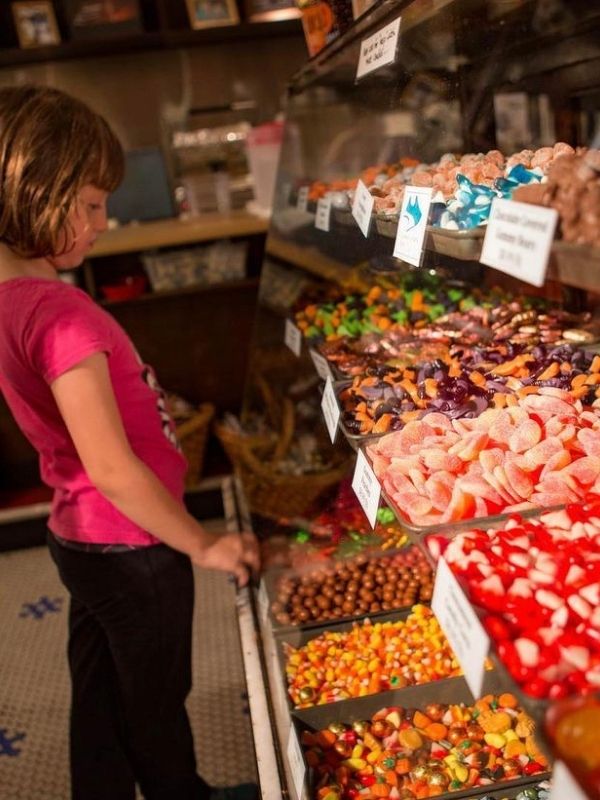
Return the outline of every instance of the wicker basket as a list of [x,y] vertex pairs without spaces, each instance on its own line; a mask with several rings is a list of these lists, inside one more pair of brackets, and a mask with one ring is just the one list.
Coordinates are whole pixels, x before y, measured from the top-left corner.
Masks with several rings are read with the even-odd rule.
[[188,462],[188,468],[185,483],[187,488],[193,488],[198,482],[201,476],[209,430],[216,408],[210,403],[202,403],[192,416],[181,422],[176,422],[176,436],[183,452]]
[[216,423],[215,431],[242,482],[250,510],[263,516],[273,518],[302,516],[321,493],[338,483],[349,472],[347,459],[325,471],[305,474],[299,476],[283,474],[276,468],[289,447],[293,431],[293,406],[288,400],[283,407],[284,422],[281,435],[275,438],[248,436],[232,430],[223,424]]

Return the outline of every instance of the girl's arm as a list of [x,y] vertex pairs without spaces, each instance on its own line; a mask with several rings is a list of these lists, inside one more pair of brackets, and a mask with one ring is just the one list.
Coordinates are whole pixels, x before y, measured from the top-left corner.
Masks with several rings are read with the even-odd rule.
[[153,472],[133,452],[127,439],[112,386],[106,355],[94,354],[60,376],[50,386],[59,409],[88,477],[101,494],[129,519],[170,546],[188,555],[196,565],[235,573],[239,585],[246,585],[249,575],[248,568],[259,570],[258,546],[251,533],[217,535],[207,532],[170,493]]

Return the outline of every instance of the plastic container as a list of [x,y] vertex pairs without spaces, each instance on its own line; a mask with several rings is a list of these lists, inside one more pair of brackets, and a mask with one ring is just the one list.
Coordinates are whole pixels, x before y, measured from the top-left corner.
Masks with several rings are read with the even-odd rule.
[[280,121],[275,121],[253,128],[247,135],[246,144],[248,160],[254,184],[254,205],[257,212],[266,215],[270,215],[274,193],[276,175],[284,129],[284,123]]

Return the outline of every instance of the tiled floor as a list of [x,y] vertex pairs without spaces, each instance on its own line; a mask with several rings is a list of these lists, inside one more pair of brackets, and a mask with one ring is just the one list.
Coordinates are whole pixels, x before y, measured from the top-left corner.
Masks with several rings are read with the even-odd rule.
[[[0,800],[69,800],[67,719],[69,699],[69,684],[65,654],[68,599],[45,547],[0,554]],[[211,784],[225,785],[256,779],[252,737],[244,694],[245,687],[234,607],[234,590],[224,575],[197,570],[196,575],[196,604],[194,644],[194,685],[188,705],[194,731],[200,772]]]

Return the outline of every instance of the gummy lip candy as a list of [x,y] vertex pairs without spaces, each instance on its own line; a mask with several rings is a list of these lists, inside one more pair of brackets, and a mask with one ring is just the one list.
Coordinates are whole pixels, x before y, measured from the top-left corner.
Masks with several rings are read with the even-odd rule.
[[483,623],[495,644],[498,655],[512,677],[529,697],[554,699],[600,687],[600,497],[584,504],[567,506],[564,510],[544,514],[538,519],[522,519],[516,516],[504,523],[488,530],[477,529],[459,532],[451,539],[439,534],[427,536],[426,545],[436,560],[441,554],[462,582],[472,602],[484,610]]

